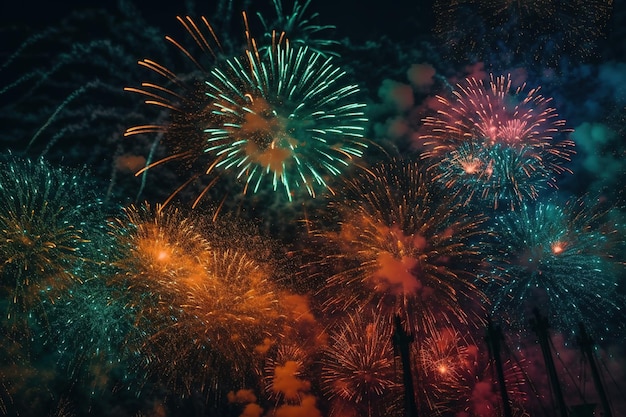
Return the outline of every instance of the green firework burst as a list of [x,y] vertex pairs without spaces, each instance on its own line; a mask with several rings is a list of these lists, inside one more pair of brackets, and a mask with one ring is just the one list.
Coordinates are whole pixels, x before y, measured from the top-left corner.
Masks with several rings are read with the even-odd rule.
[[102,256],[92,241],[104,224],[100,216],[101,200],[86,190],[87,177],[83,174],[52,167],[42,159],[36,161],[15,159],[0,165],[0,269],[0,290],[10,298],[8,315],[11,319],[12,313],[28,313],[39,308],[47,300],[52,300],[57,292],[66,288],[72,283],[81,281],[86,274],[89,267],[95,265]]

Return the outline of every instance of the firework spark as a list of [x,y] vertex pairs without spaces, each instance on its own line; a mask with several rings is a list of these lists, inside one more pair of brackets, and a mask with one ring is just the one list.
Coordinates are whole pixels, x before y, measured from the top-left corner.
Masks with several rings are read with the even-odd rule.
[[104,216],[101,210],[101,200],[86,190],[87,177],[82,173],[52,167],[41,159],[35,161],[15,159],[0,165],[0,260],[1,294],[8,294],[11,301],[8,311],[9,321],[24,313],[28,315],[39,310],[44,302],[53,300],[57,294],[75,282],[79,282],[90,274],[89,270],[103,259],[96,245],[98,234],[104,224]]
[[[254,261],[244,253],[228,251],[213,251],[210,255],[206,278],[189,286],[176,302],[177,318],[169,325],[150,337],[148,349],[154,359],[152,365],[163,371],[173,384],[182,383],[187,392],[199,391],[216,393],[239,386],[247,386],[251,383],[256,384],[261,372],[261,364],[266,345],[279,342],[282,333],[284,318],[277,295],[276,287],[271,280],[271,271]],[[164,309],[169,310],[171,306],[163,305]],[[227,388],[228,380],[233,386]]]
[[[126,208],[126,219],[113,222],[113,233],[119,240],[120,253],[115,265],[120,272],[112,278],[113,282],[130,294],[129,306],[135,311],[137,324],[145,336],[141,344],[130,348],[140,353],[150,374],[185,396],[197,392],[219,394],[227,379],[247,387],[245,379],[260,374],[258,363],[265,344],[277,342],[281,335],[283,317],[277,297],[278,292],[272,278],[273,271],[269,262],[262,263],[242,250],[226,249],[224,242],[216,242],[215,247],[205,239],[201,223],[186,217],[178,209],[158,207],[155,211],[146,205],[140,208]],[[221,234],[214,232],[210,235],[216,237]]]
[[460,193],[468,189],[470,194],[461,196],[469,201],[473,198],[493,201],[494,207],[498,206],[500,201],[506,202],[513,208],[528,199],[536,199],[539,191],[547,186],[556,188],[556,176],[571,171],[562,165],[573,155],[573,142],[568,139],[561,140],[557,136],[570,131],[551,105],[551,100],[539,94],[539,88],[532,89],[524,94],[525,85],[513,89],[510,76],[491,76],[488,87],[481,79],[469,78],[458,84],[452,100],[440,96],[436,97],[442,106],[435,116],[426,117],[423,123],[428,132],[420,137],[428,149],[423,156],[431,161],[435,178],[448,188]]
[[[480,349],[469,335],[464,335],[456,328],[443,328],[414,343],[415,373],[417,382],[416,395],[423,414],[442,415],[462,411],[472,416],[487,415],[498,415],[494,412],[500,407],[501,398],[497,393],[497,384],[491,361],[485,350]],[[522,369],[517,363],[507,358],[503,363],[507,389],[516,416],[523,415],[526,396]]]
[[318,18],[319,14],[315,13],[309,16],[306,15],[306,11],[312,0],[307,0],[302,4],[296,0],[294,1],[291,13],[287,14],[283,10],[282,0],[272,0],[276,15],[274,21],[268,22],[259,12],[258,15],[264,28],[266,37],[270,39],[273,33],[284,33],[294,46],[298,47],[305,46],[318,53],[324,56],[338,56],[338,53],[332,51],[332,47],[337,45],[341,42],[331,39],[323,39],[317,36],[322,33],[335,29],[335,26],[329,25],[319,25],[311,23]]
[[[360,157],[367,146],[363,135],[367,120],[364,114],[365,104],[355,101],[360,88],[344,81],[345,73],[329,59],[305,47],[295,47],[282,37],[272,37],[272,43],[263,53],[259,52],[256,41],[247,34],[248,45],[243,56],[220,60],[211,45],[220,44],[207,20],[203,18],[201,25],[188,18],[178,18],[204,52],[213,59],[209,70],[179,43],[168,37],[183,53],[195,63],[198,70],[191,84],[168,69],[150,60],[143,60],[141,64],[164,77],[181,91],[176,91],[151,83],[144,83],[141,88],[126,89],[149,97],[145,102],[168,110],[172,115],[170,124],[136,126],[128,129],[126,135],[149,133],[164,133],[170,154],[150,165],[154,166],[172,160],[187,161],[187,169],[192,172],[190,179],[173,193],[171,197],[203,175],[229,173],[241,184],[243,195],[250,190],[257,193],[268,180],[273,191],[282,188],[290,202],[297,189],[304,188],[311,197],[328,188],[328,179],[341,174],[352,159]],[[215,178],[198,194],[194,207],[215,184]]]
[[383,317],[372,314],[368,315],[356,314],[349,317],[342,326],[332,335],[323,360],[321,380],[323,384],[322,388],[332,400],[335,396],[342,401],[337,403],[359,411],[358,415],[379,416],[388,415],[389,400],[400,395],[400,386],[398,382],[393,350],[392,333],[393,327],[383,321]]
[[540,62],[550,66],[558,66],[565,57],[574,57],[587,58],[593,55],[597,42],[602,36],[613,7],[613,0],[597,0],[549,1],[540,0],[524,1],[498,0],[462,0],[453,2],[437,0],[434,6],[436,16],[435,31],[450,49],[462,60],[470,57],[476,61],[499,59],[522,60],[529,62]]
[[321,232],[320,236],[328,241],[327,247],[332,251],[323,262],[335,270],[328,279],[325,291],[329,291],[328,308],[342,310],[349,308],[361,309],[372,303],[389,318],[399,314],[414,333],[430,330],[440,320],[447,322],[478,322],[477,311],[468,305],[484,298],[473,282],[482,262],[479,247],[482,241],[480,225],[484,221],[481,216],[471,216],[448,196],[435,194],[428,180],[415,163],[394,162],[383,164],[348,181],[340,199],[330,205],[338,211],[341,220],[339,232]]
[[160,329],[169,326],[176,321],[181,312],[175,305],[186,285],[202,280],[206,275],[206,261],[210,253],[210,246],[200,232],[201,228],[199,222],[186,218],[179,209],[158,207],[152,208],[148,203],[140,206],[131,206],[124,209],[124,215],[116,218],[110,222],[110,233],[115,240],[112,264],[115,270],[108,275],[108,283],[117,293],[114,297],[125,303],[126,314],[132,318],[138,333],[138,337],[127,339],[127,350],[141,356],[150,358],[144,346],[145,340]]
[[112,388],[111,381],[114,372],[125,368],[125,378],[132,378],[126,366],[127,353],[125,347],[135,344],[142,336],[134,325],[132,311],[126,307],[126,298],[120,295],[120,289],[107,285],[103,277],[96,277],[70,287],[51,305],[47,307],[50,326],[54,330],[50,342],[54,345],[59,356],[57,363],[60,368],[69,375],[72,381],[80,382],[79,386],[90,389],[90,395]]
[[125,216],[115,219],[110,223],[112,236],[117,240],[115,247],[118,252],[115,256],[114,264],[120,272],[111,277],[112,282],[125,288],[131,293],[139,297],[138,302],[153,292],[160,296],[177,290],[177,286],[183,282],[190,283],[200,281],[206,274],[206,263],[207,255],[210,251],[210,245],[201,232],[202,228],[200,221],[191,219],[175,208],[171,209],[158,206],[154,209],[147,203],[140,206],[131,206],[124,209]]
[[[549,201],[523,205],[519,210],[497,217],[494,229],[499,241],[499,247],[502,252],[493,264],[499,266],[500,272],[495,272],[503,279],[493,285],[494,310],[499,314],[505,314],[518,325],[516,317],[526,317],[520,311],[529,310],[532,303],[549,315],[551,323],[555,328],[571,333],[577,329],[578,322],[582,322],[590,329],[598,329],[598,325],[606,327],[611,320],[595,320],[599,317],[611,317],[620,310],[617,291],[616,263],[611,258],[611,243],[614,239],[615,229],[603,219],[607,213],[594,207],[593,203],[578,199],[560,205],[556,198]],[[608,329],[601,329],[601,336],[605,336]]]
[[452,409],[450,402],[454,399],[455,395],[467,390],[467,381],[463,380],[467,377],[468,372],[474,365],[468,352],[468,344],[462,338],[459,332],[452,328],[440,330],[415,344],[415,366],[418,383],[418,398],[423,398],[421,402],[431,412],[441,414]]

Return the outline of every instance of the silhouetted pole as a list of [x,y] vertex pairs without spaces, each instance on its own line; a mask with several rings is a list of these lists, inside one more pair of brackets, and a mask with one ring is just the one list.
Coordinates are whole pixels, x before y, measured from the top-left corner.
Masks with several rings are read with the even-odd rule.
[[561,417],[568,417],[568,414],[561,388],[556,371],[549,343],[548,324],[548,320],[540,314],[539,310],[535,308],[533,312],[536,318],[529,321],[534,331],[537,335],[544,359],[545,365],[548,372],[549,381],[556,399],[559,412]]
[[595,386],[600,398],[604,412],[604,417],[612,417],[610,406],[595,360],[592,349],[594,342],[592,338],[587,333],[582,322],[580,322],[579,325],[580,333],[578,341],[584,353],[588,358]]
[[393,337],[394,345],[399,351],[402,363],[403,373],[403,381],[405,389],[405,407],[406,417],[418,417],[417,407],[415,399],[415,393],[413,383],[410,361],[410,345],[414,340],[413,334],[406,334],[402,325],[400,317],[397,314],[394,319],[395,327],[395,331]]
[[513,415],[506,387],[504,372],[500,354],[501,344],[501,340],[503,340],[503,336],[500,327],[493,325],[492,320],[488,319],[487,334],[485,338],[489,349],[490,356],[495,365],[503,406],[503,413],[504,417],[513,417]]

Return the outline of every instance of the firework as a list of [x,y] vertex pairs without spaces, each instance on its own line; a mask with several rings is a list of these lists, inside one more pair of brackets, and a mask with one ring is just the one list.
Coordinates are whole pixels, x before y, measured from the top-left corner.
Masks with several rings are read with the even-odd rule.
[[[484,350],[479,349],[470,336],[461,334],[456,328],[444,328],[436,331],[414,344],[414,366],[417,383],[416,394],[422,413],[430,415],[447,415],[451,413],[463,411],[469,415],[490,415],[500,408],[501,400],[497,392],[497,384],[491,360]],[[507,358],[503,364],[508,394],[513,403],[515,415],[522,415],[526,397],[524,389],[523,372],[519,365]]]
[[430,411],[440,415],[446,411],[454,410],[452,402],[458,394],[468,389],[467,375],[474,365],[468,349],[468,345],[457,330],[451,328],[439,330],[413,345],[415,349],[414,356],[416,377],[418,382],[418,398],[422,399],[420,403]]
[[[606,212],[598,209],[591,203],[580,199],[561,204],[554,198],[547,201],[523,205],[519,210],[497,217],[494,229],[499,241],[499,247],[502,253],[494,257],[493,265],[499,268],[494,273],[498,278],[491,288],[495,312],[511,319],[515,326],[524,326],[518,321],[527,317],[520,312],[536,307],[548,315],[552,326],[569,334],[578,328],[578,322],[582,322],[590,329],[607,326],[613,320],[605,320],[618,312],[621,303],[616,292],[617,280],[615,263],[611,258],[611,243],[614,239],[615,230],[604,219]],[[603,337],[608,329],[599,329]]]
[[471,216],[448,195],[439,195],[415,163],[394,162],[383,164],[348,181],[342,193],[342,199],[330,204],[340,215],[340,231],[321,232],[320,236],[326,240],[329,253],[322,262],[334,270],[327,280],[326,290],[330,294],[326,303],[328,310],[361,309],[372,302],[388,318],[400,315],[413,333],[428,331],[440,320],[447,322],[477,322],[477,312],[471,305],[484,298],[474,283],[482,259],[479,248],[483,241],[480,226],[483,220],[481,216]]
[[[203,279],[206,275],[206,261],[210,253],[209,244],[200,232],[201,227],[198,221],[194,221],[184,216],[182,212],[175,208],[151,207],[148,203],[140,206],[131,206],[124,209],[124,215],[116,218],[110,222],[110,232],[115,242],[112,256],[113,272],[108,274],[107,281],[115,293],[116,305],[118,301],[122,302],[137,328],[137,337],[126,339],[127,350],[141,355],[145,350],[143,346],[145,339],[162,328],[171,325],[181,313],[176,307],[176,301],[181,299],[180,293],[186,291],[186,286]],[[116,314],[120,312],[109,309],[110,314]]]
[[307,17],[305,13],[312,0],[307,0],[302,4],[295,0],[290,14],[284,13],[283,9],[282,0],[272,0],[273,5],[276,13],[276,18],[269,23],[259,12],[258,15],[265,30],[265,36],[271,39],[273,33],[281,33],[289,39],[293,45],[298,47],[305,46],[318,53],[324,56],[339,56],[330,49],[340,43],[332,39],[324,39],[317,37],[322,33],[335,29],[335,26],[329,25],[318,25],[311,22],[318,18],[319,13],[314,13]]
[[132,378],[125,364],[128,353],[124,351],[126,346],[136,345],[139,338],[144,335],[139,334],[133,320],[132,310],[127,308],[125,297],[120,296],[120,290],[108,285],[102,277],[96,277],[70,287],[52,305],[47,308],[50,325],[53,330],[50,342],[54,345],[59,356],[57,364],[69,377],[72,381],[81,382],[78,386],[90,388],[90,396],[109,388],[114,372],[124,369],[125,378]]
[[260,58],[257,51],[248,50],[245,60],[236,59],[228,61],[226,72],[213,70],[207,93],[213,99],[219,126],[206,128],[208,145],[206,151],[216,156],[216,166],[236,170],[238,177],[245,177],[246,189],[249,185],[256,191],[264,177],[268,176],[275,191],[280,183],[291,201],[291,191],[303,186],[311,196],[315,196],[317,187],[327,188],[326,177],[339,175],[352,158],[360,157],[366,146],[363,136],[365,119],[363,111],[364,104],[352,102],[359,90],[357,86],[343,84],[343,72],[326,59],[304,48],[293,48],[287,43],[273,43],[267,58]]
[[[142,19],[138,10],[131,6],[119,4],[86,10],[74,9],[70,15],[50,22],[50,28],[38,30],[28,24],[11,27],[8,37],[15,41],[24,40],[14,53],[0,64],[0,123],[3,127],[1,138],[4,149],[9,148],[30,155],[43,155],[50,163],[76,167],[88,166],[92,177],[105,178],[109,186],[106,197],[117,196],[136,187],[136,179],[123,162],[145,151],[146,144],[135,141],[122,143],[122,127],[136,123],[140,116],[136,110],[136,101],[118,87],[139,76],[136,51],[140,49],[145,53],[162,55],[160,43],[154,42],[159,32]],[[47,59],[41,59],[40,51],[47,51]],[[9,51],[10,43],[6,43],[5,51]]]
[[[302,347],[292,344],[281,344],[276,350],[275,354],[271,355],[266,361],[264,371],[264,389],[269,399],[274,400],[276,404],[284,402],[299,402],[302,398],[302,391],[307,391],[311,384],[303,378],[311,362],[307,352]],[[290,384],[291,390],[284,390],[284,384],[275,384],[275,382],[281,374],[278,370],[291,370],[291,380],[296,383]],[[308,389],[304,390],[305,386]]]
[[[206,260],[210,251],[210,245],[201,233],[202,227],[199,221],[188,218],[177,208],[168,209],[158,206],[154,209],[147,203],[137,207],[133,205],[124,209],[125,216],[114,220],[110,223],[112,235],[115,239],[116,254],[113,263],[119,272],[111,276],[110,281],[126,290],[137,297],[136,301],[140,306],[144,300],[152,302],[168,294],[173,297],[179,285],[188,284],[202,280],[206,274]],[[150,299],[152,293],[156,298]]]
[[573,151],[573,142],[567,139],[561,140],[558,135],[568,132],[564,120],[559,119],[555,109],[550,107],[551,99],[539,95],[539,87],[524,93],[525,84],[512,90],[511,76],[491,77],[489,86],[479,79],[467,78],[463,84],[458,84],[452,101],[444,97],[437,97],[442,109],[436,115],[424,119],[424,125],[428,132],[420,137],[428,149],[423,156],[433,162],[432,167],[436,179],[455,192],[469,191],[462,197],[469,201],[473,198],[492,200],[495,208],[501,200],[513,207],[528,199],[536,199],[538,191],[548,186],[556,188],[556,176],[569,171],[562,163],[569,161]]
[[[276,343],[280,340],[284,317],[280,307],[275,285],[271,280],[270,269],[254,261],[244,253],[229,250],[223,251],[215,250],[209,256],[207,273],[204,279],[186,287],[186,293],[181,293],[175,302],[176,319],[151,336],[146,347],[152,360],[151,366],[174,385],[182,384],[187,393],[197,391],[218,394],[234,387],[255,383],[261,372],[261,364],[266,345]],[[170,311],[170,305],[162,305],[163,310]]]
[[[395,364],[392,336],[393,327],[384,322],[384,318],[373,314],[368,315],[356,314],[349,317],[342,326],[332,335],[323,359],[321,380],[323,389],[331,400],[335,398],[340,400],[337,404],[360,411],[357,415],[380,416],[387,415],[390,400],[400,396],[400,386]],[[334,410],[340,414],[340,410]]]
[[436,15],[435,31],[449,48],[457,54],[460,59],[472,58],[477,61],[491,59],[524,60],[528,62],[540,62],[552,66],[558,66],[565,56],[587,58],[593,54],[598,39],[602,37],[604,29],[612,11],[613,0],[603,0],[545,1],[541,0],[525,1],[495,0],[480,1],[472,0],[462,0],[453,2],[437,1],[434,6]]
[[55,296],[73,283],[78,282],[90,274],[90,270],[104,258],[96,246],[104,220],[101,210],[101,201],[86,189],[87,179],[86,174],[52,167],[42,159],[34,161],[13,159],[0,165],[0,259],[1,295],[9,299],[8,318],[12,320],[21,316],[26,317],[41,309],[43,303],[54,300]]
[[141,88],[127,89],[149,97],[146,102],[172,112],[170,124],[136,126],[128,129],[126,135],[163,132],[169,154],[148,167],[172,160],[184,161],[191,177],[171,195],[171,199],[189,184],[206,175],[216,175],[200,192],[193,205],[197,204],[223,173],[228,173],[239,182],[244,195],[250,190],[256,193],[264,188],[264,182],[269,182],[272,190],[282,189],[290,202],[300,187],[312,196],[328,188],[328,179],[341,174],[353,159],[361,156],[366,145],[363,135],[365,126],[364,105],[356,100],[360,88],[344,81],[345,73],[328,59],[306,47],[293,47],[287,39],[273,37],[271,46],[262,53],[258,50],[255,40],[248,35],[248,45],[243,56],[220,60],[211,45],[220,43],[205,18],[199,25],[189,18],[178,18],[204,52],[212,58],[211,69],[207,69],[178,42],[168,39],[196,64],[197,71],[191,82],[151,60],[143,60],[141,64],[164,77],[181,91],[176,91],[151,83],[144,83]]
[[[213,245],[205,239],[202,224],[183,215],[178,209],[159,206],[155,211],[145,205],[140,208],[132,207],[126,209],[126,218],[116,220],[112,225],[120,250],[115,266],[119,271],[111,281],[128,293],[128,304],[135,314],[135,322],[144,336],[143,341],[130,347],[141,355],[149,373],[184,395],[200,392],[207,393],[219,393],[222,386],[218,383],[231,379],[232,383],[246,383],[245,378],[260,373],[256,363],[261,357],[262,344],[274,343],[279,339],[283,317],[277,297],[278,293],[272,279],[273,270],[268,261],[262,263],[242,250],[225,249],[226,244],[218,241]],[[214,231],[210,234],[214,239],[225,234]]]

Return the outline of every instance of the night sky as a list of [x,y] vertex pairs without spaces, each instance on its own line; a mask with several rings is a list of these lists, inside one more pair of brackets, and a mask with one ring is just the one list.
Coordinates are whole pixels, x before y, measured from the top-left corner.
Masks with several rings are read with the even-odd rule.
[[[404,389],[395,318],[412,337],[409,352],[419,416],[491,417],[506,415],[485,335],[488,318],[502,330],[504,372],[514,416],[555,416],[559,406],[553,395],[532,318],[546,317],[566,408],[593,402],[596,416],[607,415],[581,350],[579,323],[589,332],[613,416],[626,415],[626,325],[623,307],[626,300],[626,5],[623,0],[511,1],[495,0],[361,2],[356,0],[311,0],[303,16],[317,15],[292,34],[292,48],[310,47],[302,56],[318,78],[306,82],[304,69],[291,62],[293,97],[274,93],[275,77],[253,91],[256,72],[247,65],[266,61],[270,37],[256,13],[272,26],[276,16],[271,0],[232,0],[232,15],[216,15],[229,1],[86,1],[1,3],[0,14],[0,416],[129,416],[310,417],[405,416]],[[177,20],[177,16],[208,17],[222,45],[215,58],[201,52]],[[248,50],[240,13],[244,7],[260,53],[238,61]],[[199,69],[164,36],[175,38],[203,68]],[[133,129],[147,125],[146,133],[133,134]]]

